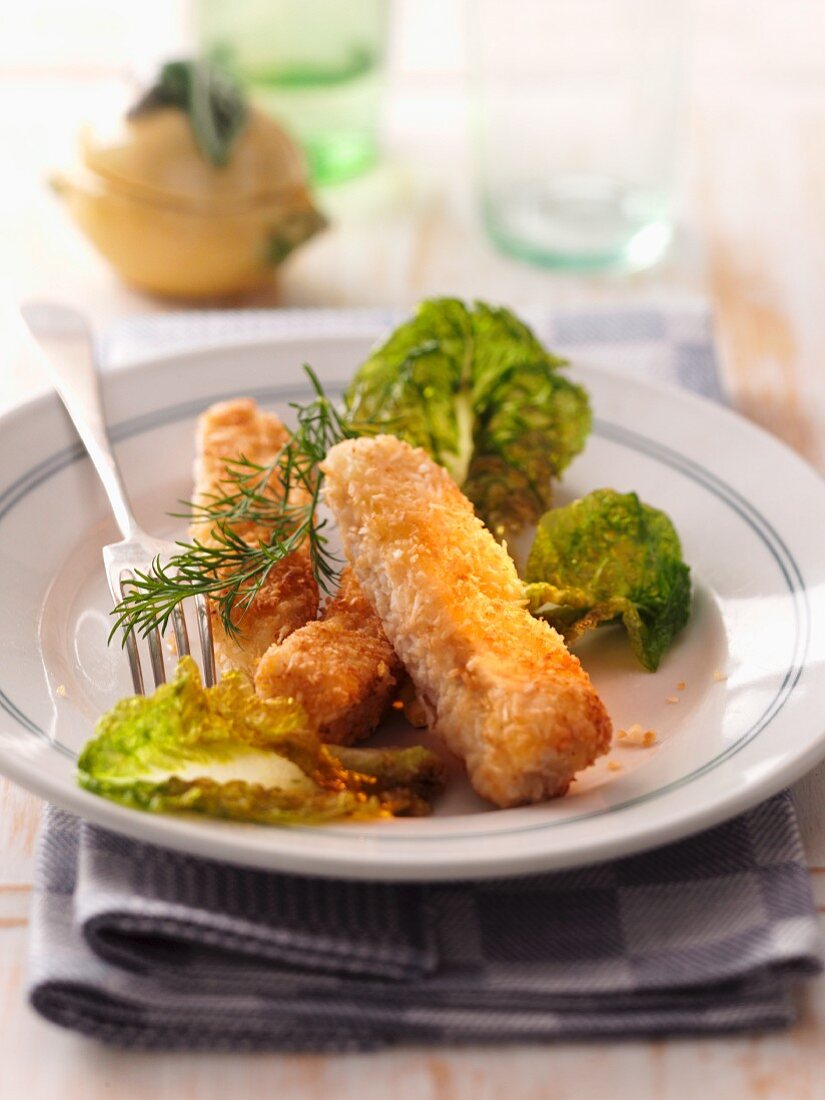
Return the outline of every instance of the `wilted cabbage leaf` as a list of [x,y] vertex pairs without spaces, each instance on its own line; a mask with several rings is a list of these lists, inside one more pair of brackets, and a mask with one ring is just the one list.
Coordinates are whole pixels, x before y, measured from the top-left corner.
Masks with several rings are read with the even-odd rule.
[[323,745],[309,726],[305,710],[292,699],[259,700],[243,673],[228,673],[217,686],[204,689],[194,660],[182,658],[173,681],[158,688],[153,695],[124,698],[98,722],[95,735],[86,745],[79,759],[79,783],[89,791],[134,808],[152,811],[183,810],[238,820],[272,824],[309,823],[343,817],[369,818],[399,814],[423,814],[429,811],[429,801],[444,785],[443,767],[437,756],[422,747],[376,750],[344,749]]
[[684,564],[678,535],[666,514],[641,502],[635,493],[622,494],[610,489],[600,489],[569,505],[552,510],[541,519],[526,568],[526,591],[532,613],[548,620],[570,643],[600,623],[622,620],[634,651],[643,666],[653,672],[678,631],[685,625],[690,614],[691,594],[689,568]]
[[581,450],[590,428],[591,416],[586,392],[559,372],[566,362],[548,352],[527,326],[507,310],[476,302],[471,308],[457,299],[426,300],[359,369],[345,395],[349,420],[363,431],[388,431],[428,451],[436,461],[444,465],[474,504],[477,512],[498,538],[517,533],[526,523],[535,522],[551,501],[551,483]]

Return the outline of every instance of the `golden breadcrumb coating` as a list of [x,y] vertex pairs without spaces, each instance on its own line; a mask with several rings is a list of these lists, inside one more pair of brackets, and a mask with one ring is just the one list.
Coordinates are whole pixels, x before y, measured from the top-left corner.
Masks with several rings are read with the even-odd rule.
[[[252,675],[259,658],[275,642],[279,642],[317,615],[318,589],[312,570],[308,550],[303,546],[273,567],[248,610],[233,617],[242,630],[238,636],[227,636],[213,605],[212,615],[216,660],[219,670],[241,669]],[[278,417],[261,411],[253,400],[240,398],[211,406],[198,420],[194,503],[209,504],[210,495],[226,493],[227,460],[243,457],[259,465],[266,465],[273,460],[288,438],[288,432]],[[249,544],[269,539],[269,529],[246,522],[233,524],[233,530]],[[191,536],[206,544],[213,542],[211,522],[195,522],[190,527]],[[275,499],[281,491],[276,476],[269,485]]]
[[609,748],[612,723],[586,673],[549,624],[533,618],[525,608],[522,587],[510,557],[475,516],[471,505],[447,474],[426,453],[388,435],[344,441],[331,449],[324,464],[327,502],[336,516],[345,550],[363,590],[381,618],[386,634],[408,671],[433,728],[464,761],[476,792],[502,807],[539,801],[565,792],[574,775]]
[[255,676],[256,693],[261,697],[292,696],[303,705],[325,742],[346,745],[369,734],[378,725],[391,698],[401,671],[401,665],[384,632],[377,614],[366,599],[350,569],[344,569],[338,593],[325,609],[321,619],[308,623],[288,636],[282,643],[271,646],[260,660]]

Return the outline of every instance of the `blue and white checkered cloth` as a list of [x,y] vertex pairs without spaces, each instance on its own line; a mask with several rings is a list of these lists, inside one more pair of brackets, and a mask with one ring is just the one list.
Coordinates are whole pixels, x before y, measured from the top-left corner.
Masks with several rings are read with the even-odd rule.
[[[407,885],[327,881],[242,869],[147,846],[97,828],[53,808],[46,812],[41,838],[32,922],[29,983],[30,1002],[46,1018],[110,1044],[137,1048],[313,1051],[374,1049],[397,1043],[501,1042],[753,1030],[787,1025],[793,1020],[792,980],[819,970],[818,924],[790,796],[781,795],[729,823],[654,852],[574,871],[474,883]],[[706,313],[650,310],[558,314],[526,313],[553,348],[636,375],[679,383],[722,400]],[[179,314],[122,324],[103,344],[109,362],[121,363],[160,351],[284,333],[312,335],[320,330],[373,332],[396,317],[373,310]]]

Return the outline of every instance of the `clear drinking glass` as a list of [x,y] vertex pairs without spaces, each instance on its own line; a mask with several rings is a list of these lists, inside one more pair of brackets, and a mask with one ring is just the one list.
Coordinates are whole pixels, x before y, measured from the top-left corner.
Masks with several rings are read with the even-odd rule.
[[254,101],[284,124],[304,146],[313,180],[322,184],[356,176],[376,160],[383,65],[389,0],[198,0],[195,11],[196,31],[201,51],[226,65],[248,89]]
[[469,6],[472,92],[478,179],[484,222],[493,241],[506,252],[549,266],[585,269],[613,267],[628,270],[646,267],[661,257],[671,240],[677,164],[683,139],[680,120],[687,24],[687,0],[474,0]]

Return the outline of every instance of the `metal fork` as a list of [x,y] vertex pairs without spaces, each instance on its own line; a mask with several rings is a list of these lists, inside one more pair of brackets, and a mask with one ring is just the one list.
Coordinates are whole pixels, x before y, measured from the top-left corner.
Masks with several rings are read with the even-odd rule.
[[[106,429],[91,331],[84,317],[77,311],[54,303],[31,301],[22,305],[20,312],[35,342],[39,358],[67,410],[101,480],[123,539],[103,547],[103,561],[112,598],[116,604],[124,597],[137,572],[148,573],[157,556],[167,562],[177,549],[174,543],[152,537],[140,528],[133,514]],[[206,598],[198,595],[195,602],[204,682],[211,686],[216,679],[211,620]],[[134,632],[129,632],[124,641],[135,693],[144,694],[144,680],[138,642]],[[156,627],[146,636],[155,686],[166,681],[162,639]],[[173,612],[172,619],[178,656],[191,653],[185,614],[180,604]]]

